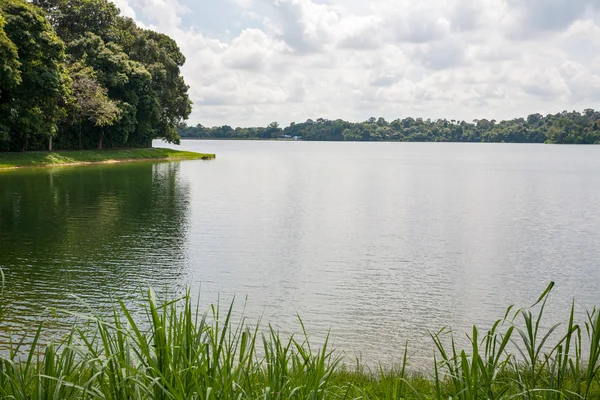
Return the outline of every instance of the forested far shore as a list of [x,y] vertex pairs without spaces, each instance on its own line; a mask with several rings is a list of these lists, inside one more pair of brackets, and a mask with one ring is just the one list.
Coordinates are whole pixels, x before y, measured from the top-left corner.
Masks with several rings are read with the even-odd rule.
[[470,122],[457,120],[412,118],[396,119],[390,122],[382,118],[371,118],[366,121],[355,123],[342,120],[329,120],[321,118],[300,123],[293,123],[282,129],[276,121],[266,127],[236,128],[226,125],[209,128],[201,125],[191,126],[181,123],[177,125],[177,131],[181,138],[212,139],[297,139],[317,141],[403,141],[426,142],[494,142],[528,143],[583,144],[600,144],[600,111],[587,109],[582,112],[575,111],[544,115],[540,114],[532,114],[527,117],[501,121],[483,119]]
[[191,107],[188,89],[179,71],[185,60],[176,42],[166,35],[138,27],[132,19],[121,16],[118,8],[109,0],[0,0],[0,151],[25,151],[63,149],[151,147],[152,139],[161,138],[171,142],[180,141],[174,126],[188,117]]

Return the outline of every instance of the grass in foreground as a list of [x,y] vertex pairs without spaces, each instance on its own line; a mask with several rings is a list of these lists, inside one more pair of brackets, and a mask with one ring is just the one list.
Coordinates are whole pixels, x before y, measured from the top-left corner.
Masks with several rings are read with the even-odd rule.
[[145,148],[143,149],[100,150],[65,151],[49,152],[2,153],[0,153],[0,169],[8,169],[26,167],[37,167],[59,165],[112,162],[148,160],[180,160],[211,159],[215,158],[215,154],[206,154],[162,148]]
[[107,319],[97,316],[80,316],[88,322],[86,328],[75,328],[61,341],[40,346],[41,329],[36,332],[34,345],[25,351],[18,342],[13,345],[9,354],[0,357],[0,398],[21,399],[375,399],[457,399],[464,400],[487,399],[599,399],[600,315],[595,308],[581,325],[574,322],[574,306],[567,325],[543,329],[542,319],[551,284],[533,307],[514,311],[509,307],[504,318],[497,322],[490,331],[481,334],[475,326],[470,336],[472,347],[460,350],[453,339],[444,337],[442,331],[432,335],[436,361],[429,375],[414,376],[407,372],[406,350],[403,364],[396,369],[367,372],[359,366],[349,370],[335,354],[328,349],[327,342],[318,350],[311,347],[301,322],[303,335],[283,340],[271,327],[264,333],[256,327],[252,328],[243,321],[232,322],[231,309],[223,315],[217,306],[200,315],[198,304],[193,304],[189,295],[170,301],[159,301],[151,289],[145,299],[146,319],[140,323],[121,301],[116,305],[113,316]]

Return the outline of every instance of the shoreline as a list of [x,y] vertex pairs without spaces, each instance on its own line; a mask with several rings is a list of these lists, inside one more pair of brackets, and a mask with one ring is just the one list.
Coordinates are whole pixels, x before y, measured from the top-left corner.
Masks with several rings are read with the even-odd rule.
[[254,142],[258,141],[271,142],[300,142],[323,143],[378,143],[387,144],[394,143],[433,144],[458,144],[473,145],[477,144],[490,145],[494,144],[503,145],[515,145],[558,146],[572,146],[589,147],[600,146],[600,143],[562,143],[540,142],[492,141],[440,141],[430,140],[424,141],[402,140],[305,140],[301,138],[297,139],[285,138],[224,138],[210,137],[206,138],[190,137],[181,137],[181,141],[245,141]]
[[107,164],[131,162],[201,160],[211,160],[216,158],[215,154],[199,153],[163,148],[144,148],[140,149],[123,149],[63,151],[43,152],[0,153],[0,172],[28,168],[44,168],[60,166],[77,166],[101,164]]
[[[201,138],[181,137],[181,140],[196,140],[203,141],[201,140],[212,141],[283,141],[298,142],[303,141],[302,139],[280,138]],[[313,141],[316,142],[329,142],[329,141]],[[330,141],[331,142],[335,141]]]
[[249,141],[253,142],[257,141],[274,142],[301,142],[324,143],[383,143],[387,144],[394,143],[421,143],[425,144],[430,143],[457,144],[484,144],[529,145],[582,146],[598,146],[598,144],[564,143],[534,142],[504,142],[482,141],[413,141],[391,140],[310,140],[282,138],[207,138],[181,137],[181,140],[200,141]]

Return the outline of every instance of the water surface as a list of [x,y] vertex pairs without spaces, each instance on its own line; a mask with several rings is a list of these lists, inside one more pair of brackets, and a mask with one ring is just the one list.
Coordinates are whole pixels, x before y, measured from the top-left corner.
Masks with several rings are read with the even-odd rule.
[[404,342],[408,340],[416,362],[431,355],[432,347],[426,334],[447,325],[460,332],[473,323],[487,324],[502,316],[508,304],[530,305],[552,279],[557,283],[550,310],[556,320],[564,317],[573,296],[583,308],[600,302],[600,147],[484,144],[183,141],[183,149],[217,153],[217,160],[164,163],[143,163],[23,170],[0,174],[0,264],[6,273],[6,314],[1,328],[19,332],[31,327],[47,307],[84,309],[81,300],[100,312],[106,312],[114,296],[133,300],[147,284],[177,294],[188,286],[207,304],[220,298],[227,304],[235,294],[251,320],[260,317],[284,332],[299,332],[296,314],[301,315],[311,334],[320,339],[331,329],[336,347],[352,356],[388,363],[400,359]]

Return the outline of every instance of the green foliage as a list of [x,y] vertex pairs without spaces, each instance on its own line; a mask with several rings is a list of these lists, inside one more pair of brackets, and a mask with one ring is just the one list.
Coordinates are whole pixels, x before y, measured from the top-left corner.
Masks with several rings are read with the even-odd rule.
[[161,148],[150,148],[146,149],[128,149],[97,151],[70,151],[48,152],[6,153],[0,154],[0,170],[22,167],[34,167],[56,165],[110,162],[140,160],[186,160],[201,159],[206,160],[215,158],[215,154],[207,154]]
[[[15,44],[9,39],[4,30],[6,22],[0,13],[0,111],[5,110],[6,104],[10,101],[9,90],[14,88],[21,83],[21,78],[20,63],[18,59],[18,53]],[[4,122],[0,121],[0,143],[6,143],[9,139],[10,130],[8,125]]]
[[170,142],[180,141],[175,126],[188,117],[192,109],[187,87],[179,71],[185,60],[176,43],[168,36],[140,28],[130,19],[121,17],[118,8],[109,0],[34,0],[32,4],[19,0],[2,0],[0,19],[0,151],[40,150],[54,147],[63,149],[117,147],[150,147],[152,139],[162,138]]
[[0,150],[27,150],[45,148],[50,138],[57,135],[57,124],[60,118],[64,116],[64,98],[68,96],[67,75],[64,63],[64,45],[55,33],[40,9],[22,0],[3,0],[0,4],[0,8],[6,22],[4,32],[17,49],[20,66],[20,83],[0,87],[2,98],[0,105],[0,130],[8,133],[0,143]]
[[105,41],[111,41],[116,35],[115,26],[119,18],[119,9],[111,2],[103,0],[33,0],[33,4],[45,10],[58,35],[67,43],[77,39],[83,36],[88,32],[92,32],[99,36]]
[[[531,309],[519,309],[508,319],[513,307],[508,308],[504,319],[498,320],[482,339],[478,340],[479,331],[475,326],[469,339],[472,345],[471,351],[457,350],[454,338],[450,338],[450,345],[445,346],[442,333],[432,335],[440,356],[440,362],[436,364],[436,398],[441,399],[443,391],[458,399],[506,399],[510,398],[531,399],[583,399],[598,398],[599,368],[600,318],[595,307],[585,323],[587,341],[582,340],[581,327],[574,322],[575,310],[573,302],[566,330],[556,337],[560,324],[544,329],[543,317],[545,306],[554,283],[552,281]],[[585,346],[590,349],[588,358],[582,357],[582,350]],[[537,307],[536,314],[531,311]],[[524,325],[517,324],[520,319]]]
[[139,29],[125,21],[120,25],[129,29],[132,36],[135,40],[122,43],[124,49],[132,59],[146,67],[152,78],[144,96],[140,98],[138,106],[140,124],[146,124],[146,129],[155,131],[154,136],[160,137],[173,142],[179,142],[179,136],[174,127],[188,117],[191,110],[191,102],[187,94],[188,88],[180,74],[180,68],[185,62],[185,58],[174,41],[166,35],[147,30]]
[[[115,102],[108,97],[107,89],[101,85],[97,80],[93,69],[84,65],[79,62],[75,62],[71,67],[69,72],[72,80],[72,90],[73,94],[72,99],[71,108],[69,113],[72,118],[72,123],[78,125],[80,133],[84,124],[88,123],[101,129],[106,126],[114,123],[120,118],[120,110]],[[81,135],[79,148],[83,147]]]
[[0,104],[3,100],[2,93],[2,88],[9,89],[13,88],[21,83],[21,78],[20,63],[18,60],[18,53],[17,48],[13,42],[8,37],[4,29],[6,22],[0,13]]
[[[176,43],[166,35],[139,28],[131,19],[121,17],[114,5],[106,0],[41,0],[37,3],[46,9],[57,31],[67,44],[67,51],[72,61],[77,61],[91,67],[98,82],[107,89],[108,97],[118,105],[120,118],[114,118],[111,123],[99,129],[93,126],[83,126],[84,137],[97,137],[97,147],[149,146],[153,138],[162,138],[170,142],[178,142],[179,138],[174,126],[189,116],[192,107],[187,93],[188,89],[179,71],[185,60]],[[71,126],[64,129],[71,134],[65,136],[63,148],[73,147],[74,137],[80,138],[79,133]],[[83,140],[82,147],[91,147],[91,143]]]
[[307,338],[282,340],[277,332],[271,328],[265,333],[260,333],[257,327],[251,328],[243,320],[238,323],[232,322],[232,305],[224,314],[218,306],[212,307],[210,313],[200,314],[198,305],[192,302],[189,293],[181,299],[160,301],[150,289],[144,303],[145,318],[140,322],[138,314],[119,301],[110,319],[95,315],[73,315],[86,323],[77,325],[61,342],[47,344],[42,352],[38,351],[42,330],[38,329],[29,348],[25,349],[20,342],[15,342],[7,356],[0,356],[0,397],[18,399],[68,399],[91,398],[114,399],[288,399],[326,399],[331,389],[330,380],[339,360],[332,356],[325,344],[320,351],[313,352]]
[[119,300],[110,317],[99,315],[83,315],[62,310],[79,321],[63,339],[42,345],[43,327],[38,328],[26,347],[24,339],[12,341],[8,352],[0,354],[0,397],[15,399],[300,399],[390,399],[525,400],[600,399],[600,314],[595,307],[582,324],[576,323],[574,302],[564,331],[560,324],[546,329],[543,318],[545,305],[552,288],[552,282],[532,307],[513,311],[512,306],[484,335],[476,325],[468,339],[470,346],[461,350],[449,331],[443,330],[432,335],[436,351],[436,360],[429,375],[407,372],[408,350],[405,346],[402,364],[397,368],[372,371],[359,364],[351,370],[329,348],[327,338],[319,350],[312,348],[301,320],[299,326],[302,335],[285,339],[271,327],[250,326],[244,319],[233,321],[233,303],[225,312],[217,305],[202,315],[189,293],[179,299],[161,300],[149,289],[140,308],[132,308]]
[[587,109],[582,113],[573,111],[544,116],[537,114],[530,115],[527,119],[519,118],[498,123],[494,120],[476,120],[471,122],[441,119],[435,121],[409,118],[399,119],[389,122],[382,118],[371,118],[365,122],[353,123],[341,120],[328,120],[320,118],[315,121],[310,119],[302,123],[292,123],[283,130],[275,129],[273,123],[265,128],[233,128],[228,125],[210,128],[199,125],[194,127],[180,124],[176,127],[182,138],[224,138],[247,139],[300,137],[304,140],[337,141],[392,141],[439,142],[494,142],[580,144],[600,144],[600,111]]

